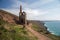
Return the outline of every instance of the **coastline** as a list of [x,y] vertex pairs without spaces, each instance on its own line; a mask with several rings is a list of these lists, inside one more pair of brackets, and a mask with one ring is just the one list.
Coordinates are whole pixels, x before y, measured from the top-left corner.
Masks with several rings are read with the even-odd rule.
[[47,26],[47,31],[51,32],[50,33],[50,34],[58,36],[60,36],[60,35],[55,32],[50,30],[48,26],[45,24],[44,25],[46,28]]
[[46,36],[52,39],[53,40],[60,40],[60,36],[53,35],[55,34],[48,31],[49,29],[50,28],[46,27],[44,21],[29,21],[33,24],[32,29],[34,30],[41,34]]

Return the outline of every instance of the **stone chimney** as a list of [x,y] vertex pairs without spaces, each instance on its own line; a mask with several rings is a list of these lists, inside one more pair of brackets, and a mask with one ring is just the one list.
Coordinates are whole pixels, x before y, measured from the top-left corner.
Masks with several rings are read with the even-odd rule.
[[19,23],[23,25],[23,26],[27,24],[26,15],[27,14],[23,11],[22,13],[22,5],[20,5],[20,9],[19,16]]

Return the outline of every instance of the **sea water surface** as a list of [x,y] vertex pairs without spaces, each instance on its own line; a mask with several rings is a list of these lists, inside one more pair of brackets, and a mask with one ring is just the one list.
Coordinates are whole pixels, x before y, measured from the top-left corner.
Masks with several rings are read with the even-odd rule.
[[60,21],[45,21],[45,25],[48,29],[47,30],[53,34],[59,36],[60,36]]

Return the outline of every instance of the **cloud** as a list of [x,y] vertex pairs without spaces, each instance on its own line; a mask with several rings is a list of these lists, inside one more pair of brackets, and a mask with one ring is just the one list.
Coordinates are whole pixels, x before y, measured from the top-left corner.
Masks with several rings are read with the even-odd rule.
[[26,7],[26,10],[24,10],[27,14],[27,19],[31,19],[29,20],[33,19],[31,20],[38,20],[36,18],[40,19],[37,17],[39,16],[47,13],[49,12],[41,10],[33,9],[27,9]]
[[31,4],[30,5],[31,8],[39,8],[44,5],[54,2],[56,0],[40,0],[38,1],[37,1]]
[[34,20],[60,20],[59,16],[60,18],[60,10],[59,12],[60,8],[60,2],[59,4],[58,0],[42,0],[36,1],[30,4],[25,3],[27,2],[22,2],[18,0],[13,0],[14,4],[12,5],[11,6],[9,9],[5,9],[5,10],[10,12],[16,15],[19,15],[19,8],[21,3],[23,7],[23,9],[27,14],[27,19]]
[[60,10],[59,12],[60,8],[55,8],[47,11],[49,12],[45,14],[39,16],[40,19],[38,20],[60,20]]
[[9,12],[13,14],[18,16],[19,14],[19,10],[17,9],[2,9]]
[[60,14],[56,15],[52,15],[48,16],[44,15],[46,16],[41,16],[41,19],[39,20],[44,20],[42,19],[47,20],[60,20],[60,15],[59,17]]

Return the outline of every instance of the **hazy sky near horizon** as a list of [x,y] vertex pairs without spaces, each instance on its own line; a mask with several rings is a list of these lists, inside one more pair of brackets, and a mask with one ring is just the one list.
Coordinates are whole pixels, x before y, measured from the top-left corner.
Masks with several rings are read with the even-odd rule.
[[19,11],[20,3],[22,5],[23,9],[27,14],[27,19],[34,20],[60,20],[60,0],[0,0],[0,9],[2,9],[10,12],[16,15],[19,15]]

